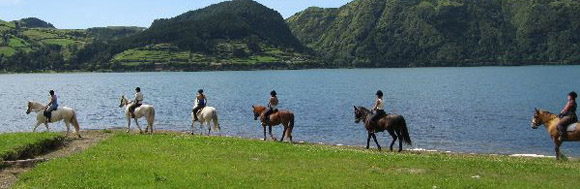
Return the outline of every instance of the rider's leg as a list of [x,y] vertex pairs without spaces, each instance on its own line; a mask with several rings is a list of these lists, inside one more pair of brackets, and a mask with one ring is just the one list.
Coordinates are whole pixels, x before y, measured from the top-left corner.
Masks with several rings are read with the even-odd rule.
[[199,105],[193,108],[194,120],[194,121],[198,121],[198,119],[197,114],[200,108],[201,108]]
[[572,123],[574,118],[571,116],[565,116],[559,121],[558,126],[558,131],[560,139],[560,141],[566,140],[567,138],[567,126],[571,124]]
[[132,103],[129,107],[129,111],[132,119],[133,117],[134,119],[135,115],[134,112],[137,105],[138,104]]
[[270,116],[274,111],[271,107],[264,115],[264,120],[266,123],[270,121]]

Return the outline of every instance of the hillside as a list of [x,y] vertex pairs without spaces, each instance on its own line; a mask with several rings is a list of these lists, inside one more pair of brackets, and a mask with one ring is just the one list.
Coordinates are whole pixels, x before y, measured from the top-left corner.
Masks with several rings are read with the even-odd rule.
[[109,44],[96,43],[86,48],[79,53],[78,63],[86,65],[89,70],[101,70],[105,69],[116,70],[189,70],[226,69],[283,68],[302,67],[312,61],[307,49],[294,37],[282,16],[277,12],[258,3],[250,0],[234,0],[220,3],[201,9],[187,12],[172,18],[155,20],[150,28],[136,35],[118,40]]
[[144,28],[134,27],[119,27],[91,28],[86,30],[74,29],[57,29],[48,22],[35,18],[20,19],[22,20],[8,22],[4,21],[0,21],[0,71],[10,71],[14,72],[33,71],[41,71],[50,70],[54,71],[80,69],[75,65],[70,64],[71,60],[75,59],[76,53],[87,45],[96,40],[101,41],[107,41],[129,36],[142,31]]
[[580,62],[580,2],[571,0],[547,0],[543,1],[515,0],[366,0],[356,0],[338,9],[328,9],[310,8],[291,17],[287,21],[293,32],[305,45],[312,48],[328,61],[340,66],[376,67],[423,66],[462,66],[485,65],[517,65],[550,63],[563,64],[576,64]]

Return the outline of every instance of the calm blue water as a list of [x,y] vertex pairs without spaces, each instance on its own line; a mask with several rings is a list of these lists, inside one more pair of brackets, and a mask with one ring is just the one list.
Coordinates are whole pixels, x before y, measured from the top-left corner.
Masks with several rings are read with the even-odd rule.
[[[556,112],[566,103],[566,94],[572,90],[580,90],[580,66],[533,66],[527,67],[428,68],[329,70],[221,72],[181,73],[92,73],[70,74],[20,74],[0,75],[1,126],[0,132],[31,131],[35,116],[24,114],[27,100],[48,102],[48,89],[54,89],[60,97],[60,104],[76,108],[82,129],[101,129],[115,127],[123,127],[126,123],[119,105],[120,94],[132,95],[135,87],[140,85],[145,95],[145,102],[156,106],[156,129],[189,130],[190,116],[196,89],[205,88],[210,104],[218,109],[224,134],[251,137],[261,136],[261,130],[257,130],[251,111],[251,104],[265,104],[270,90],[277,89],[282,108],[294,111],[297,119],[293,135],[296,141],[323,142],[335,144],[364,145],[366,141],[366,132],[361,124],[354,124],[353,105],[371,106],[377,88],[386,92],[386,111],[403,115],[407,120],[414,146],[405,148],[417,148],[484,153],[529,153],[553,155],[553,147],[544,127],[532,131],[530,124],[534,106]],[[570,155],[580,155],[580,143],[565,143],[563,150]],[[390,140],[390,135],[382,133],[378,137],[384,147]],[[64,123],[51,126],[57,130],[64,130]],[[277,128],[275,136],[280,137],[282,128]]]

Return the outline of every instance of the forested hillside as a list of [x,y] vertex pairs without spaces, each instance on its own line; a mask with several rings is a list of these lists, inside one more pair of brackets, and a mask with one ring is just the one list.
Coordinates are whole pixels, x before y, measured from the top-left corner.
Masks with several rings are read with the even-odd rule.
[[249,0],[236,0],[219,3],[202,9],[188,12],[170,19],[159,19],[154,21],[150,28],[139,34],[109,43],[93,43],[79,52],[77,63],[87,65],[88,69],[95,70],[107,69],[116,70],[196,70],[219,69],[247,69],[263,67],[302,67],[313,61],[305,47],[295,38],[279,13],[256,2]]
[[484,65],[519,65],[552,63],[557,64],[576,64],[580,62],[580,2],[575,0],[356,0],[338,9],[329,9],[311,8],[297,14],[286,20],[294,33],[305,45],[312,48],[328,61],[339,66],[375,67],[420,66],[461,66]]

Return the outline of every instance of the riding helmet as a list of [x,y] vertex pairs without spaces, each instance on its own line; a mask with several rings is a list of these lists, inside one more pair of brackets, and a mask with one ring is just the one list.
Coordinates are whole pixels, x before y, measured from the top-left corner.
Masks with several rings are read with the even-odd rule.
[[50,95],[54,95],[54,91],[52,90],[50,90],[49,93]]
[[275,90],[274,90],[270,92],[271,96],[276,96],[277,94]]
[[380,90],[379,89],[376,93],[377,96],[382,97],[383,96],[383,92]]
[[198,92],[199,93],[201,94],[205,91],[203,89],[199,89]]
[[576,99],[578,95],[577,94],[577,93],[573,91],[568,94],[568,95],[572,97],[574,99]]
[[142,91],[141,90],[140,87],[137,87],[135,90],[138,92]]

